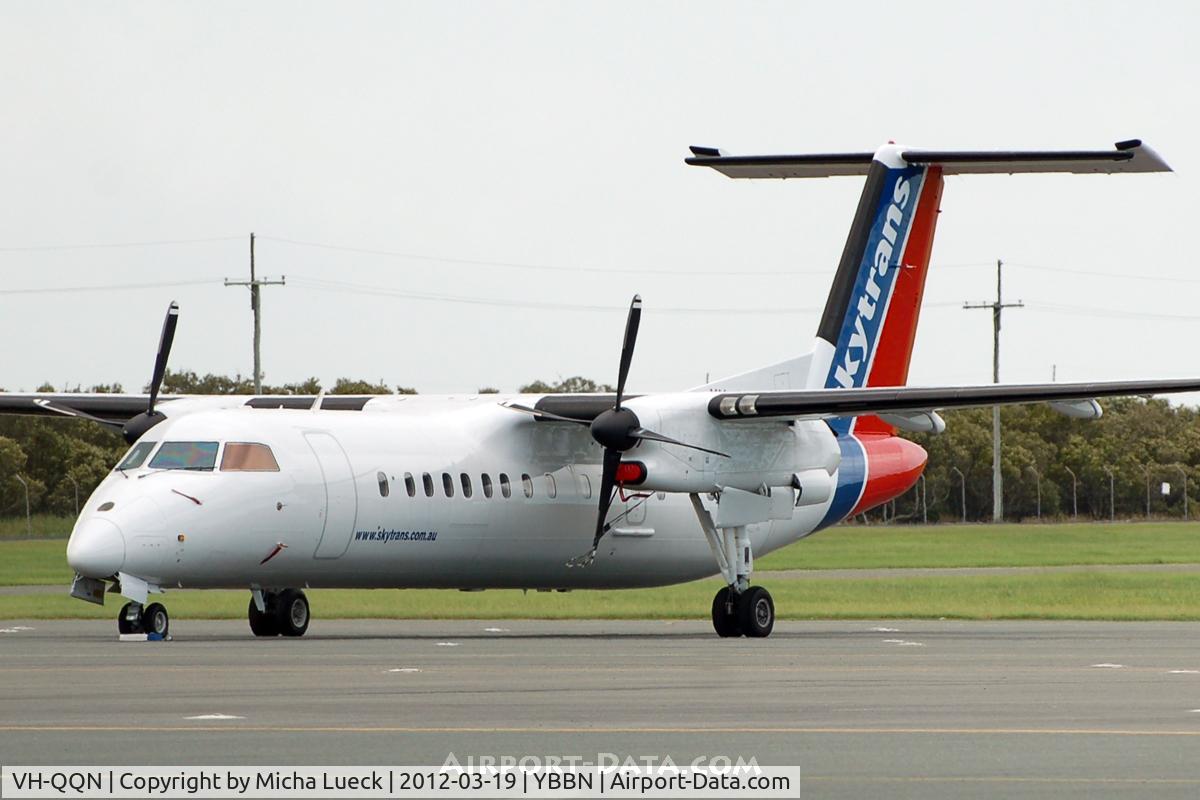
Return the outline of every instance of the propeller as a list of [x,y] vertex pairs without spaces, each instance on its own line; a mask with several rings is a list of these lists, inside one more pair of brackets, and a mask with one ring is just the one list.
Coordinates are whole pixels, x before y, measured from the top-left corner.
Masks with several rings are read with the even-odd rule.
[[123,430],[123,424],[119,421],[100,417],[63,405],[58,404],[50,400],[40,399],[33,401],[36,405],[49,411],[64,415],[94,422],[119,431]]
[[165,419],[165,415],[155,410],[157,399],[165,374],[178,320],[179,307],[173,300],[169,306],[164,320],[150,386],[148,406],[146,411],[130,419],[125,425],[122,432],[127,442],[131,444],[135,442],[151,428]]
[[593,438],[603,449],[602,470],[597,520],[592,547],[588,552],[567,562],[568,567],[587,566],[594,562],[599,542],[609,529],[607,518],[617,484],[616,478],[622,454],[645,440],[685,447],[725,457],[725,453],[674,439],[642,427],[636,413],[623,405],[626,381],[633,357],[642,310],[641,296],[635,295],[629,309],[620,359],[614,408],[605,410],[590,421],[541,411],[517,404],[505,403],[506,407],[521,412],[556,421],[588,425]]

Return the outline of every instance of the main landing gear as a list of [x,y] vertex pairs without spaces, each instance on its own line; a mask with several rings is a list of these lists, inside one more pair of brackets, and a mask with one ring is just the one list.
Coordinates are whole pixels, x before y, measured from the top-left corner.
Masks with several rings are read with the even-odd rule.
[[754,638],[763,638],[769,636],[773,629],[775,614],[773,601],[769,592],[763,587],[753,586],[744,592],[737,592],[734,587],[725,587],[718,591],[713,601],[712,618],[714,629],[720,638],[744,636]]
[[304,592],[297,589],[286,589],[276,592],[267,592],[256,589],[252,591],[252,596],[248,609],[248,619],[251,630],[256,637],[271,637],[279,635],[290,637],[302,637],[308,628],[310,618],[308,601]]
[[118,629],[120,634],[136,634],[141,633],[156,634],[164,638],[169,634],[169,616],[164,606],[159,603],[152,603],[144,607],[141,603],[129,602],[122,607],[118,616]]
[[771,634],[775,620],[775,608],[770,593],[762,586],[751,586],[749,581],[753,566],[753,556],[751,542],[745,525],[718,528],[697,495],[691,495],[693,506],[727,586],[717,592],[712,605],[712,622],[717,635],[724,638],[743,636],[754,638],[765,638]]

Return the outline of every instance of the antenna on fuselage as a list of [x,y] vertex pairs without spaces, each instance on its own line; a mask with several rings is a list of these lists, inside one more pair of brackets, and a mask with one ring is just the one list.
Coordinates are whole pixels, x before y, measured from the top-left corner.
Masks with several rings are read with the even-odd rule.
[[325,397],[326,391],[322,388],[319,392],[312,405],[309,411],[315,412],[320,410],[323,399]]

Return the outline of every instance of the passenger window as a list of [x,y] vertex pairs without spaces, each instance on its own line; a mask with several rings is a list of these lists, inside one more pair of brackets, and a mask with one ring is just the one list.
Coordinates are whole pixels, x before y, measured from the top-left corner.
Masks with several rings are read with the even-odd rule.
[[484,496],[489,499],[493,497],[493,485],[490,476],[486,473],[481,474],[481,483]]
[[377,473],[377,478],[380,496],[385,498],[389,496],[390,492],[390,485],[387,476],[381,471]]
[[547,483],[548,496],[552,499],[556,498],[557,492],[556,481],[552,475],[546,472],[545,476]]
[[155,446],[158,442],[151,442],[143,441],[134,446],[116,468],[118,470],[123,470],[134,469],[141,466]]
[[207,471],[212,471],[215,466],[219,442],[165,442],[151,461],[149,466],[153,469]]
[[467,473],[461,473],[460,477],[464,499],[472,497],[473,493],[472,485],[470,477]]
[[278,472],[279,466],[270,448],[264,444],[228,442],[225,446],[221,460],[221,471],[245,471]]
[[454,495],[454,484],[452,476],[448,473],[442,473],[442,480],[444,493],[447,498],[452,498]]
[[410,498],[415,496],[416,492],[416,485],[412,474],[406,472],[404,476],[404,480],[407,494]]
[[521,475],[524,493],[527,498],[532,498],[534,493],[533,483],[531,477],[527,474],[523,474]]
[[433,497],[434,493],[434,483],[432,477],[429,473],[423,473],[422,479],[423,483],[423,486],[426,497]]
[[502,496],[507,499],[511,497],[511,487],[509,479],[506,473],[501,473],[499,476],[501,491]]

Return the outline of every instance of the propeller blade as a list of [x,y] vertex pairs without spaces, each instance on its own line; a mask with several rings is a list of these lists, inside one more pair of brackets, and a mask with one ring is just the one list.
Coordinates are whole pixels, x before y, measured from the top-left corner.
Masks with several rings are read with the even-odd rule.
[[642,311],[642,302],[640,296],[635,294],[631,303],[628,315],[621,355],[618,376],[618,381],[614,409],[619,410],[621,407],[625,386],[633,355]]
[[556,421],[568,422],[586,425],[590,425],[591,421],[568,417],[544,411],[540,411],[534,408],[511,402],[504,402],[499,404],[500,405],[511,410]]
[[152,416],[159,391],[164,378],[167,364],[178,320],[178,306],[176,302],[172,301],[169,306],[163,325],[151,383],[147,414]]
[[567,562],[567,567],[579,567],[588,566],[594,561],[599,542],[607,531],[606,522],[616,483],[616,473],[621,460],[621,452],[607,447],[604,451],[601,481],[599,493],[599,506],[595,533],[592,546],[588,553],[577,557]]
[[648,440],[675,445],[705,452],[727,458],[730,458],[729,454],[700,446],[680,441],[641,427],[636,427],[629,431],[629,436],[643,440]]
[[121,431],[123,427],[123,423],[119,421],[98,417],[90,414],[64,405],[60,405],[47,400],[42,399],[40,400],[34,400],[35,404],[49,411],[68,416],[90,421]]

